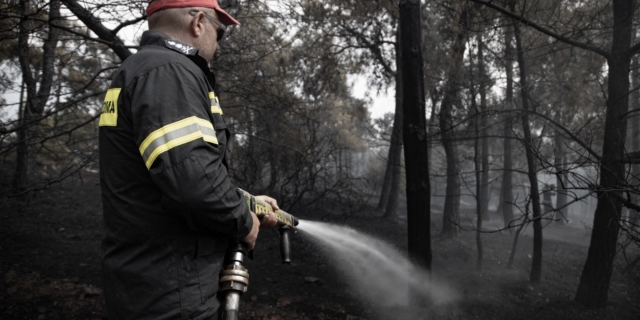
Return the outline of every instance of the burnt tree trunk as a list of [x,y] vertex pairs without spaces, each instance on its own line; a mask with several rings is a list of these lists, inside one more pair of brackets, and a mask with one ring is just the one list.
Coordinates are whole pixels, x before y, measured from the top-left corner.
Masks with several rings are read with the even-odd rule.
[[575,300],[580,304],[591,307],[604,308],[608,299],[608,291],[612,274],[619,228],[621,208],[621,203],[615,195],[621,196],[620,185],[624,184],[625,172],[625,166],[620,160],[625,154],[625,144],[627,121],[623,115],[628,109],[630,54],[630,47],[633,24],[632,23],[635,6],[634,1],[613,0],[613,35],[611,51],[607,59],[609,71],[608,76],[608,94],[602,154],[599,177],[598,202],[595,213],[591,240],[587,259],[581,277]]
[[417,262],[428,270],[431,270],[432,251],[431,253],[429,176],[427,154],[426,118],[421,40],[420,0],[401,0],[399,5],[402,53],[401,71],[402,75],[403,109],[403,136],[405,159],[407,206],[408,242],[408,251],[412,260]]
[[[538,284],[541,278],[542,258],[542,231],[540,201],[536,166],[535,147],[532,140],[531,131],[529,121],[529,98],[525,59],[519,26],[516,22],[514,25],[514,33],[516,41],[516,48],[519,71],[523,111],[521,117],[524,137],[522,142],[525,148],[527,161],[527,171],[530,184],[530,195],[533,208],[533,252],[532,263],[529,280],[531,283]],[[511,10],[515,12],[515,1],[510,1]]]
[[[438,97],[438,93],[436,89],[432,88],[430,91],[431,106],[431,112],[428,123],[428,151],[429,161],[431,164],[432,148],[435,141],[431,140],[436,131],[437,119],[436,106],[439,99]],[[437,187],[431,189],[432,196],[437,194]]]
[[482,207],[483,203],[482,198],[482,182],[481,184],[482,177],[481,172],[483,168],[482,164],[480,142],[481,140],[480,135],[481,131],[479,128],[479,124],[481,115],[476,105],[474,96],[472,103],[476,112],[475,127],[475,132],[476,138],[474,141],[474,161],[476,184],[476,211],[477,215],[476,236],[477,251],[476,270],[482,270],[483,258],[483,246],[481,237],[483,218],[482,213],[484,208]]
[[[389,194],[391,187],[392,168],[391,155],[391,150],[392,146],[390,141],[390,147],[389,147],[387,160],[385,168],[385,172],[381,187],[382,187],[380,196],[379,201],[377,207],[378,210],[382,210],[386,208],[387,203],[389,199]],[[395,129],[396,124],[394,120],[394,127],[392,131],[392,140],[393,138],[393,132]],[[397,106],[396,108],[396,115],[397,113]]]
[[[513,136],[512,127],[512,118],[509,113],[506,113],[503,128],[503,173],[501,187],[501,199],[498,212],[502,212],[503,220],[503,227],[508,227],[513,220],[513,212],[512,171],[513,167],[512,152],[512,146],[511,144]],[[505,34],[505,62],[506,86],[505,109],[510,110],[514,110],[513,93],[513,68],[514,54],[512,42],[513,38],[513,28],[507,26]]]
[[481,169],[480,187],[478,196],[480,197],[480,212],[482,219],[486,220],[490,219],[488,208],[489,200],[489,147],[487,139],[488,132],[487,127],[487,97],[487,79],[485,70],[484,53],[484,44],[481,33],[478,37],[478,62],[480,85],[479,91],[481,100],[480,107],[479,122],[480,120],[481,152]]
[[[401,166],[402,138],[403,140],[402,131],[403,114],[402,105],[402,71],[400,68],[396,67],[396,86],[395,84],[396,94],[395,100],[396,106],[396,111],[394,117],[394,125],[392,133],[388,162],[392,165],[390,185],[390,189],[388,193],[388,200],[385,206],[384,218],[394,218],[397,214],[397,210],[399,198],[399,190],[401,175]],[[397,34],[396,49],[396,66],[400,66],[402,53],[401,40],[399,34]]]
[[16,167],[13,177],[12,187],[15,193],[21,193],[27,190],[31,183],[30,177],[35,169],[37,149],[36,145],[40,129],[39,123],[43,115],[44,109],[51,93],[55,68],[55,51],[61,31],[50,24],[58,24],[60,19],[60,1],[54,0],[49,3],[49,18],[48,35],[42,46],[42,56],[40,81],[38,89],[38,81],[32,69],[29,45],[29,39],[33,21],[27,18],[31,13],[31,1],[20,1],[20,9],[23,16],[19,25],[18,44],[19,51],[18,56],[26,92],[26,103],[19,120],[20,127],[17,131],[17,150]]
[[[637,89],[640,84],[640,65],[638,62],[638,56],[632,58],[631,65],[632,74],[631,79],[631,86],[632,90],[630,96],[630,106],[632,110],[636,110],[640,109],[640,91]],[[640,150],[640,116],[636,115],[631,117],[631,151],[635,151]],[[631,178],[629,182],[631,185],[637,188],[640,186],[640,164],[631,164]],[[629,215],[628,219],[630,223],[630,228],[634,228],[636,222],[640,216],[640,213],[636,210],[629,208]],[[631,198],[632,202],[637,204],[640,203],[640,196],[636,193],[631,193]]]
[[454,140],[455,139],[453,117],[453,107],[460,103],[459,93],[462,80],[461,81],[462,67],[464,64],[464,55],[468,34],[466,29],[461,23],[466,20],[466,11],[462,11],[461,16],[458,33],[454,35],[455,38],[451,49],[452,59],[444,94],[439,115],[439,123],[441,131],[441,138],[446,157],[446,163],[447,167],[446,171],[447,179],[445,201],[443,211],[443,226],[441,234],[445,237],[457,236],[459,231],[459,213],[461,182],[459,172],[458,156]]

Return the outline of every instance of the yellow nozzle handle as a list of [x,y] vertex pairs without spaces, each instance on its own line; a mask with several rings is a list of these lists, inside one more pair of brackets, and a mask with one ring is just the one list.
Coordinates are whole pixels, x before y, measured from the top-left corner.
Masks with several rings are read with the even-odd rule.
[[246,200],[251,211],[255,213],[258,217],[262,217],[271,212],[275,214],[278,224],[283,225],[294,227],[298,225],[298,220],[292,215],[282,210],[276,210],[274,211],[271,205],[259,199],[257,199],[249,193],[241,189],[237,189],[243,193]]

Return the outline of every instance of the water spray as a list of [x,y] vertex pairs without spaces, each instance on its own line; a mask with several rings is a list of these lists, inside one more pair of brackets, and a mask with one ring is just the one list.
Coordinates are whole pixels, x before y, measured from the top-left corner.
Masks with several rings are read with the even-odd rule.
[[[300,234],[311,240],[334,262],[334,266],[343,274],[344,279],[355,292],[357,297],[367,302],[371,307],[376,308],[376,313],[382,318],[422,319],[423,307],[453,301],[457,295],[449,286],[440,282],[419,266],[413,263],[402,251],[383,241],[355,230],[351,228],[328,223],[302,220],[299,226]],[[391,310],[398,311],[399,306],[405,314],[400,315]],[[422,302],[417,305],[415,301]]]
[[[247,255],[252,259],[252,252],[247,252],[243,244],[238,242],[230,246],[225,257],[225,267],[221,273],[219,283],[219,292],[224,295],[224,301],[221,314],[221,319],[226,320],[238,320],[240,296],[247,291],[249,280],[249,275],[248,271],[244,265],[244,260]],[[238,189],[242,191],[251,211],[255,213],[259,218],[263,217],[269,213],[274,213],[279,226],[281,259],[283,264],[290,264],[291,260],[290,240],[289,236],[291,231],[295,229],[299,222],[294,216],[282,210],[273,210],[271,205],[255,197],[244,190]]]

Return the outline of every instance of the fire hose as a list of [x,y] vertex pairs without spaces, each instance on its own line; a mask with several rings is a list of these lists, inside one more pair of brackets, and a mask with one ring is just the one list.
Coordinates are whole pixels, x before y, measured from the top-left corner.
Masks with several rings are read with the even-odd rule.
[[[222,320],[237,320],[239,310],[240,296],[247,291],[249,280],[249,275],[248,271],[244,266],[244,259],[248,254],[251,258],[251,253],[247,252],[245,246],[241,243],[234,243],[228,250],[225,257],[225,266],[220,275],[219,286],[219,291],[223,296],[223,302],[220,315]],[[290,214],[282,210],[273,210],[270,204],[255,198],[254,196],[243,190],[238,190],[242,191],[251,211],[255,213],[259,218],[264,216],[271,212],[274,213],[279,226],[280,240],[280,251],[283,264],[290,264],[290,241],[289,237],[290,233],[298,224],[298,220]]]

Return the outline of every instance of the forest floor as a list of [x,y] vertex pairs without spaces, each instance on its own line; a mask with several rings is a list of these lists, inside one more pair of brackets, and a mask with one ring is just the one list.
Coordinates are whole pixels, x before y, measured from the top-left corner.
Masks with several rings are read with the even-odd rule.
[[[485,256],[482,272],[476,270],[476,253],[475,232],[464,230],[458,238],[448,240],[433,236],[433,276],[456,292],[456,299],[446,303],[431,305],[424,303],[412,308],[404,306],[383,307],[361,299],[329,259],[318,251],[311,242],[299,234],[292,236],[292,265],[280,265],[277,230],[265,230],[261,232],[254,260],[246,263],[252,275],[249,290],[242,297],[240,317],[246,319],[536,319],[638,319],[640,314],[640,271],[638,266],[623,275],[624,264],[619,254],[609,290],[609,301],[607,309],[590,309],[577,305],[573,301],[588,248],[590,230],[582,225],[578,227],[550,226],[544,229],[545,234],[541,285],[531,286],[527,280],[531,264],[532,240],[528,235],[521,237],[516,253],[514,269],[505,268],[514,236],[508,232],[482,234]],[[36,193],[28,207],[10,199],[0,204],[0,319],[106,319],[100,272],[100,243],[102,232],[102,212],[98,177],[93,176],[80,182],[71,180]],[[406,246],[406,223],[383,220],[375,209],[370,209],[345,217],[323,212],[295,212],[300,218],[328,222],[350,227],[380,238],[403,250]],[[432,234],[438,235],[442,216],[436,212],[432,216]],[[461,213],[473,217],[472,209]],[[389,287],[389,295],[398,294]]]

